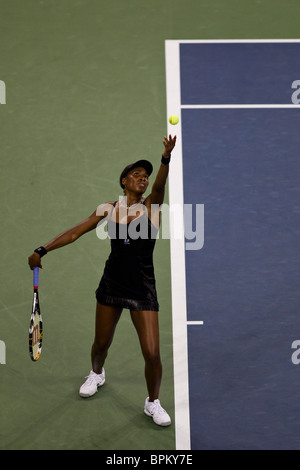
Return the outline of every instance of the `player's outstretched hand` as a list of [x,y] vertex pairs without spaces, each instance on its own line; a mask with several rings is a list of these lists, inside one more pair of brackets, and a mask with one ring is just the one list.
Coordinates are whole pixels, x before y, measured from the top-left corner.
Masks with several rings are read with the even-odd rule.
[[163,143],[165,148],[164,149],[163,155],[164,157],[168,157],[172,154],[171,153],[175,146],[176,142],[176,135],[172,138],[171,134],[170,134],[168,139],[165,135],[163,141]]

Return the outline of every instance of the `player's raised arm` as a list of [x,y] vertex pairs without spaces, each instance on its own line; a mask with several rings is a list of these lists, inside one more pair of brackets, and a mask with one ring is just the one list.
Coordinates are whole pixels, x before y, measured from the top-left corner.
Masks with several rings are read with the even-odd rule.
[[160,205],[163,203],[165,191],[165,187],[169,171],[169,165],[171,157],[171,153],[175,146],[176,142],[176,134],[173,138],[170,134],[168,139],[165,135],[164,140],[163,138],[164,149],[161,160],[161,164],[159,169],[155,180],[152,187],[151,193],[145,202],[146,205],[156,204]]

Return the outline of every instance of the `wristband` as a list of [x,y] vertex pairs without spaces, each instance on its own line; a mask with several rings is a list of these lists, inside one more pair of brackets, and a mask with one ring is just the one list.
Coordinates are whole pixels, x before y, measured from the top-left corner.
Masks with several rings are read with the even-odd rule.
[[34,252],[38,253],[40,256],[41,257],[42,257],[47,254],[47,250],[42,246],[40,246],[40,247],[34,250]]
[[162,164],[166,165],[170,163],[171,156],[167,157],[167,158],[163,156],[162,155],[161,162]]

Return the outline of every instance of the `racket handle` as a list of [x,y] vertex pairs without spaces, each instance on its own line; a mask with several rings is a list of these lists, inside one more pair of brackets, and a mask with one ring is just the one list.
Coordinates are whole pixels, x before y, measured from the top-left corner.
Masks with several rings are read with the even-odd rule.
[[33,271],[33,284],[34,288],[38,288],[39,284],[39,268],[37,267],[35,267]]

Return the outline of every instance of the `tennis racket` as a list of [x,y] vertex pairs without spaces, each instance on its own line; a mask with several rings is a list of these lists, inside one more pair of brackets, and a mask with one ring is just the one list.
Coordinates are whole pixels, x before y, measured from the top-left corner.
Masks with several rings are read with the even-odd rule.
[[31,316],[30,320],[29,335],[29,351],[32,361],[37,361],[41,355],[43,334],[43,326],[41,314],[40,310],[38,293],[39,281],[39,268],[35,267],[33,271],[33,286],[34,290],[33,297],[33,303]]

